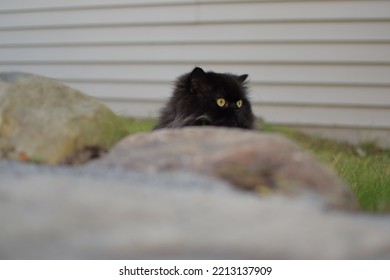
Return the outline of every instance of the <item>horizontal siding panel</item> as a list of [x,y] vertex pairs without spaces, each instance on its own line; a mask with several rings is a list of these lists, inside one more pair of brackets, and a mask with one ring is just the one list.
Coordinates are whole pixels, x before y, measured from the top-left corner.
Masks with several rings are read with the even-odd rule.
[[[162,5],[183,4],[206,3],[210,0],[109,0],[111,1],[103,0],[72,0],[64,1],[42,0],[27,1],[25,0],[14,0],[12,1],[4,1],[1,5],[0,10],[7,11],[16,11],[20,10],[25,11],[61,9],[82,9],[94,7],[106,8],[113,6],[149,6]],[[237,0],[213,0],[213,2],[219,2],[223,3],[228,2],[237,2]],[[254,0],[259,2],[263,1],[267,2],[268,0]],[[297,1],[295,0],[284,0],[287,1]]]
[[243,3],[238,0],[236,4],[216,5],[203,5],[198,8],[200,21],[226,21],[236,21],[240,22],[245,21],[254,21],[258,20],[265,21],[286,21],[303,20],[311,21],[324,20],[328,21],[347,20],[354,20],[358,19],[363,22],[366,19],[386,19],[390,18],[390,2],[386,1],[296,1],[292,2],[280,1],[272,1],[252,3]]
[[191,6],[169,6],[167,7],[138,7],[120,8],[114,9],[110,8],[104,9],[78,10],[74,10],[54,11],[46,14],[44,17],[40,16],[43,12],[39,11],[32,13],[21,13],[1,14],[0,20],[0,24],[3,28],[10,27],[22,27],[26,26],[33,27],[47,26],[88,25],[121,24],[149,24],[194,22],[196,18],[196,10]]
[[78,89],[89,95],[102,99],[107,98],[111,100],[124,101],[133,102],[143,100],[146,102],[165,103],[171,95],[173,90],[174,85],[173,81],[170,83],[146,83],[142,82],[138,83],[127,82],[117,83],[75,82],[69,81],[71,82],[66,82],[68,85]]
[[377,128],[389,128],[390,110],[386,109],[356,108],[321,107],[309,106],[285,106],[259,105],[254,107],[254,111],[257,116],[262,116],[266,121],[271,123],[293,125],[291,124],[314,126],[312,125],[325,126],[337,126],[354,127]]
[[62,59],[69,61],[98,62],[97,61],[121,62],[190,63],[195,64],[207,62],[229,63],[262,63],[266,62],[279,63],[353,63],[390,64],[390,42],[386,44],[280,44],[254,44],[202,44],[194,45],[190,44],[162,45],[147,44],[141,45],[96,45],[92,44],[83,46],[48,46],[38,47],[34,46],[16,47],[0,47],[0,63],[31,61],[58,61]]
[[[194,1],[200,2],[204,2],[207,0],[114,0],[110,1],[104,0],[72,0],[64,1],[42,0],[27,1],[25,0],[14,0],[12,1],[4,1],[1,6],[0,10],[7,12],[27,11],[44,10],[78,9],[82,9],[94,7],[98,7],[103,8],[113,6],[144,6],[163,5],[179,3],[194,3]],[[226,2],[231,0],[215,0],[215,2]]]
[[128,101],[123,101],[111,100],[107,98],[99,99],[103,102],[114,112],[119,115],[134,117],[143,118],[156,118],[163,104],[157,102],[139,101],[135,100],[130,102]]
[[71,10],[54,10],[42,17],[42,11],[26,12],[2,13],[0,19],[0,26],[6,27],[41,26],[52,25],[56,26],[77,25],[130,24],[151,24],[180,23],[184,24],[205,22],[214,23],[223,22],[288,21],[317,21],[322,20],[331,21],[340,20],[344,21],[349,20],[379,20],[390,18],[390,2],[386,1],[355,2],[349,1],[320,2],[259,2],[247,3],[243,2],[229,3],[181,5],[128,7],[122,5],[117,8],[110,6],[104,9],[98,8]]
[[[212,70],[216,72],[230,72],[236,74],[249,74],[249,79],[254,83],[280,83],[303,84],[320,84],[361,85],[365,86],[374,85],[390,86],[390,65],[371,66],[371,65],[358,67],[345,65],[276,65],[270,64],[246,65],[226,64],[228,65],[209,64],[199,65],[205,70]],[[62,80],[81,80],[85,79],[90,80],[120,80],[152,82],[171,82],[178,76],[184,73],[191,71],[194,65],[176,64],[142,64],[78,65],[69,64],[67,65],[51,65],[43,67],[27,65],[23,66],[0,66],[0,71],[8,71],[12,70],[32,72],[43,74]]]
[[67,44],[76,43],[94,43],[98,42],[115,43],[121,42],[132,43],[168,43],[177,42],[184,43],[233,42],[233,43],[274,41],[281,42],[299,42],[303,41],[318,42],[332,42],[336,41],[347,42],[366,42],[371,41],[390,42],[390,22],[330,22],[328,23],[270,23],[258,24],[254,23],[240,24],[210,24],[139,26],[125,26],[121,25],[88,27],[83,26],[63,27],[50,26],[38,29],[10,29],[0,27],[1,44],[22,44],[67,42]]
[[355,107],[385,107],[390,109],[390,87],[365,87],[349,86],[345,87],[327,86],[308,86],[290,85],[286,86],[280,85],[263,85],[259,84],[252,87],[250,96],[252,101],[260,104],[264,103],[283,104],[301,104],[326,106],[330,107],[334,106]]

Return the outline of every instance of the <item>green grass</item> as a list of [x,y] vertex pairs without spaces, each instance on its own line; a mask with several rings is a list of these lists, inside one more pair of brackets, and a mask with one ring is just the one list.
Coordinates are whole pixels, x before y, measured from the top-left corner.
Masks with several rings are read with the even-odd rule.
[[355,195],[362,210],[373,212],[390,212],[390,150],[382,149],[373,143],[363,143],[357,146],[346,143],[309,135],[300,132],[296,130],[284,127],[265,125],[263,128],[264,131],[279,133],[293,140],[305,149],[309,151],[332,169],[342,178],[348,183]]
[[[374,143],[366,143],[356,146],[347,143],[314,136],[310,136],[291,128],[271,125],[263,125],[262,130],[268,132],[272,132],[284,135],[286,137],[291,139],[310,152],[321,161],[327,165],[349,184],[356,197],[361,209],[372,212],[390,212],[390,150],[380,148]],[[153,127],[156,121],[149,119],[143,120],[137,119],[127,119],[129,127],[129,133],[134,133],[144,131],[150,131]]]

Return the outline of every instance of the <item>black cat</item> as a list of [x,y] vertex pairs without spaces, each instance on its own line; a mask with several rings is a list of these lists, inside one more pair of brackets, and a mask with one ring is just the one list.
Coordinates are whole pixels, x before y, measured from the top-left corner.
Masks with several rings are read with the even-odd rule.
[[239,76],[231,74],[208,72],[204,72],[201,68],[197,67],[190,73],[184,74],[177,79],[172,97],[161,111],[159,119],[155,129],[164,128],[173,128],[177,127],[206,125],[217,126],[236,127],[250,129],[254,128],[254,116],[247,95],[246,80],[249,75],[243,75]]

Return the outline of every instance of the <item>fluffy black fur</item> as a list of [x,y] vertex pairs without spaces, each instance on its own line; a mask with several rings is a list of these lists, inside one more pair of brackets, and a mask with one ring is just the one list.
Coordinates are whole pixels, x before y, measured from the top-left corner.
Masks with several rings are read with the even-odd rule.
[[[197,67],[190,73],[184,74],[177,79],[172,97],[161,111],[159,119],[155,129],[205,125],[232,127],[236,127],[248,129],[252,129],[254,125],[254,116],[247,95],[246,80],[249,75],[243,75],[239,76],[231,74],[208,72],[204,72],[201,68]],[[227,103],[223,106],[219,106],[217,102],[222,97]],[[242,100],[242,106],[238,107],[237,102]]]

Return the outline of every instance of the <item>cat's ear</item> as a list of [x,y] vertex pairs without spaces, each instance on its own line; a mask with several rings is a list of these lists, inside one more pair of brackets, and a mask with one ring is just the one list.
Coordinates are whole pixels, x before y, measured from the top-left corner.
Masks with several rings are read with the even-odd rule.
[[246,74],[242,75],[241,75],[237,77],[237,80],[242,83],[246,82],[245,81],[248,77],[248,75]]
[[199,92],[200,93],[208,89],[209,85],[207,76],[203,69],[199,67],[197,67],[190,73],[189,78],[189,85],[191,92],[195,93]]

